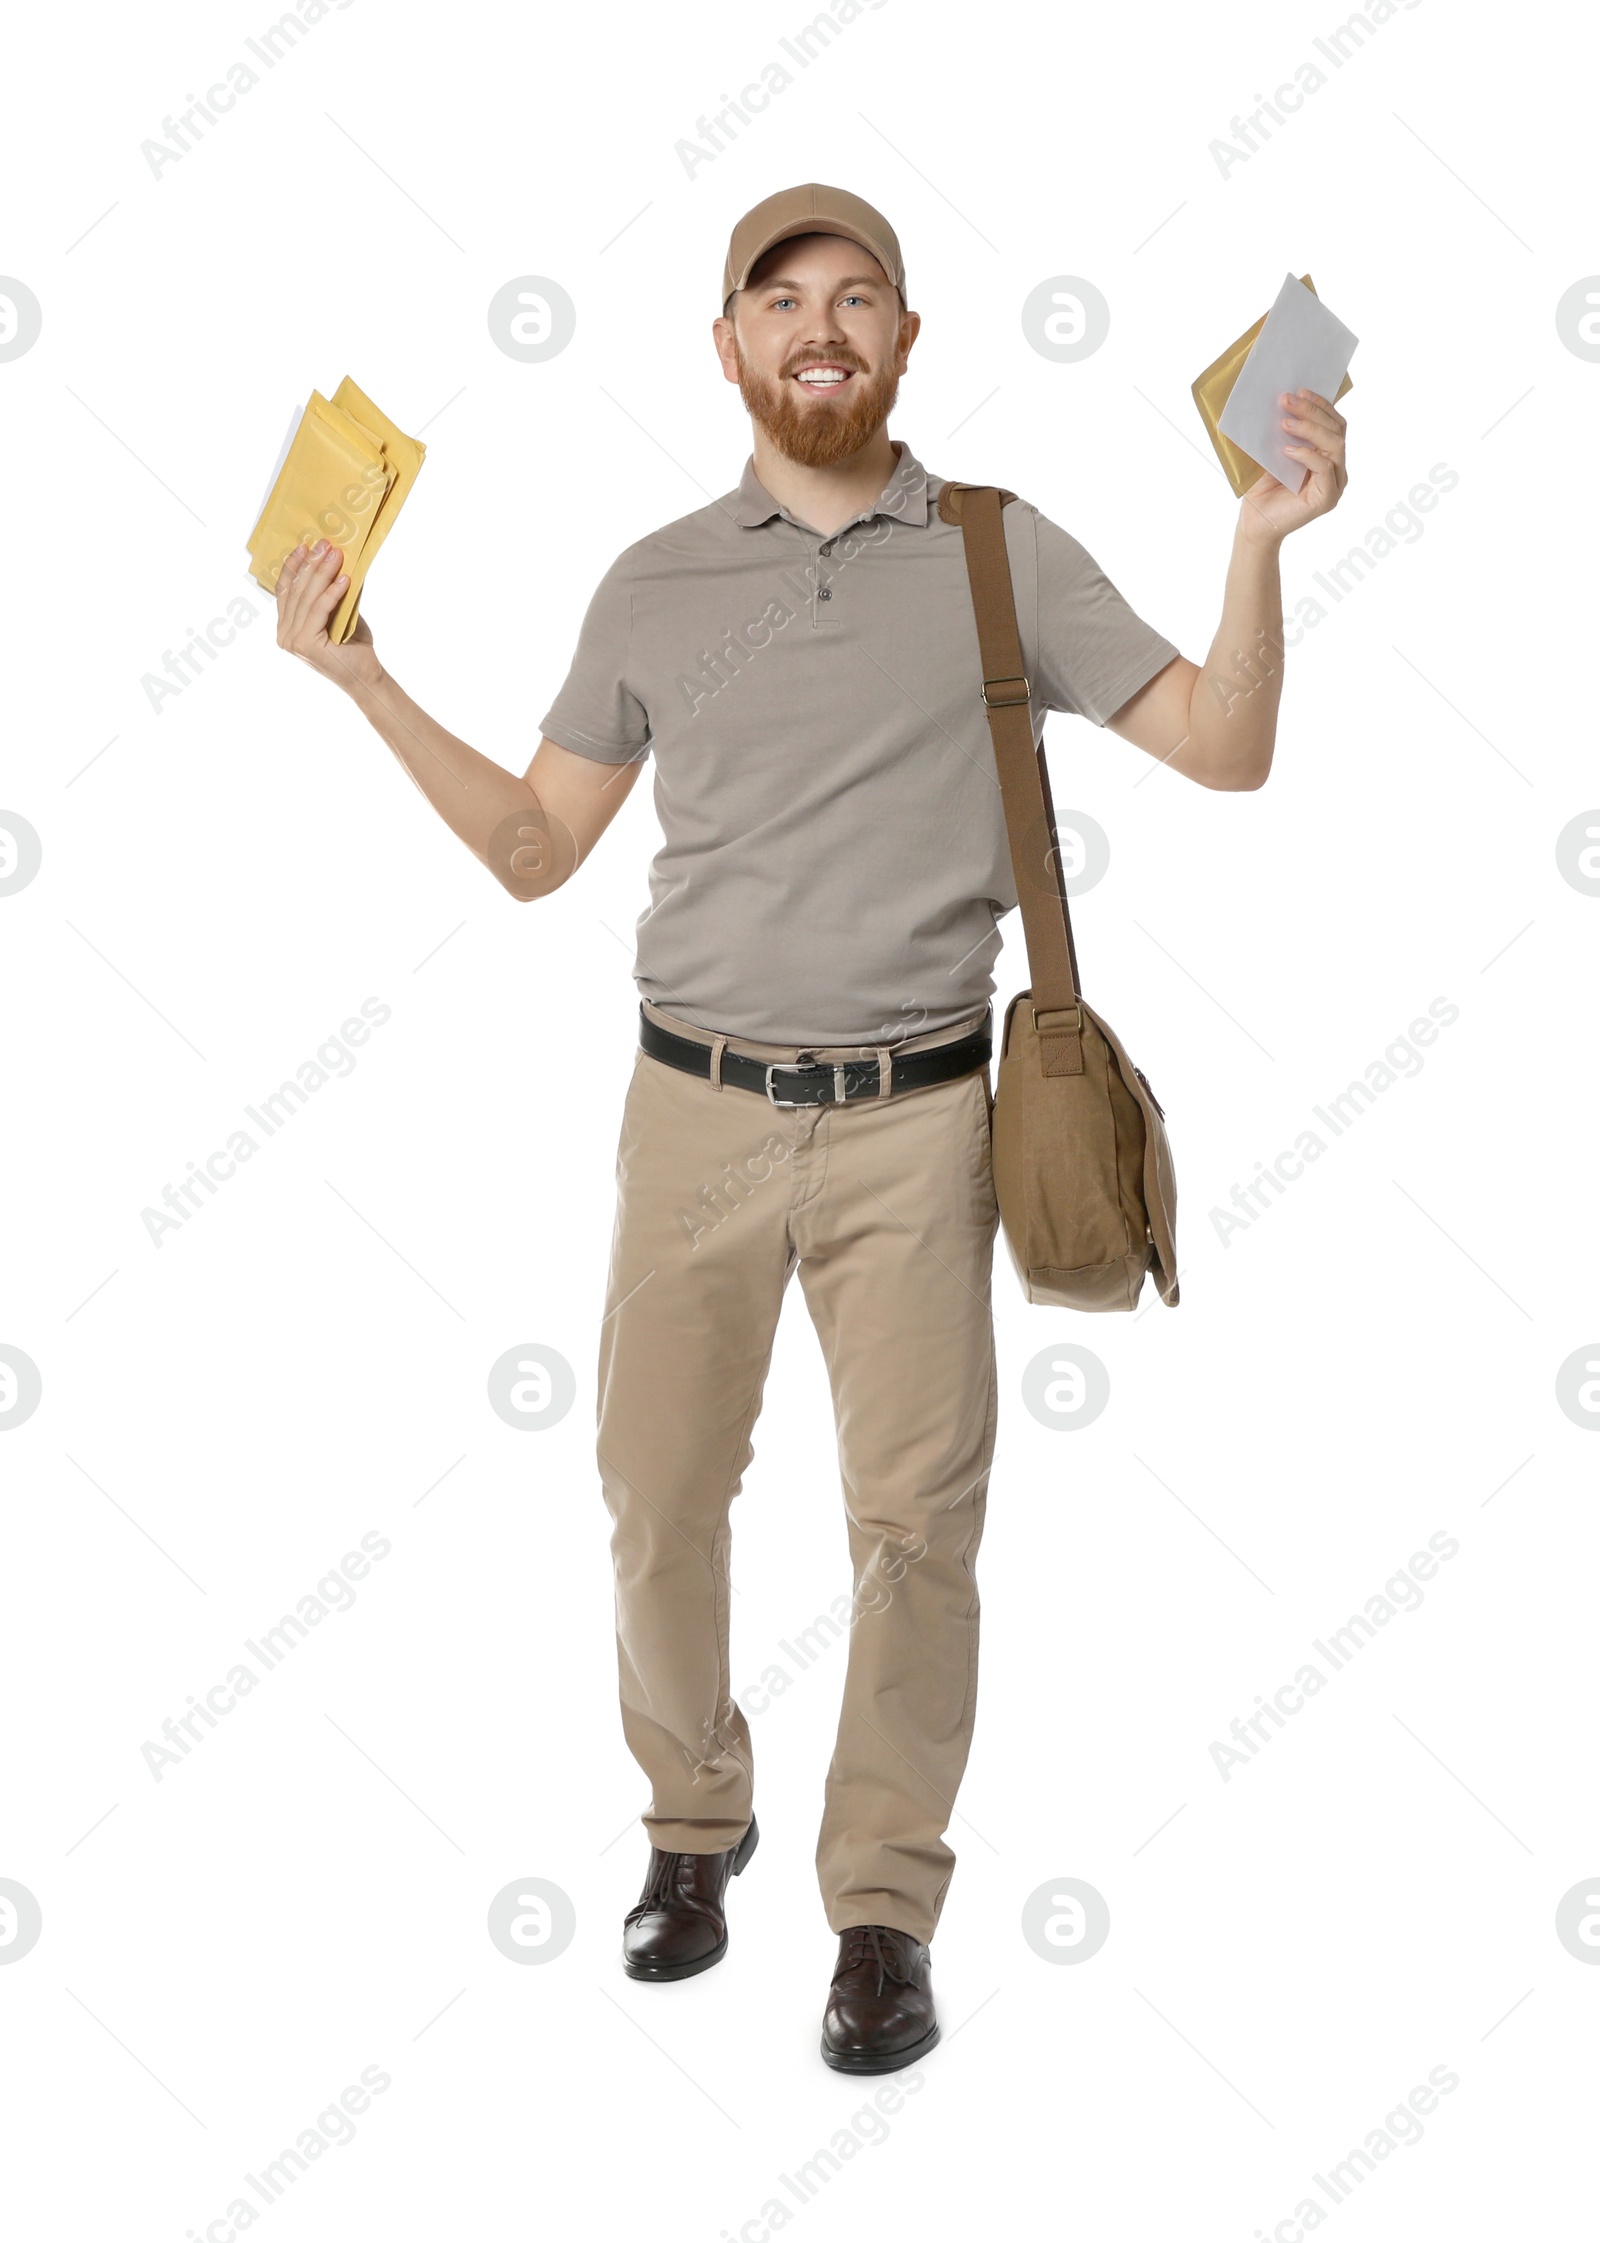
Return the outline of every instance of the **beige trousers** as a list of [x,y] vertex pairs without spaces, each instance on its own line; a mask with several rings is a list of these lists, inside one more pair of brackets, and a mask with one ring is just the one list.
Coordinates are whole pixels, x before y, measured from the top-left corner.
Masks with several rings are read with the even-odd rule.
[[[742,1088],[699,1079],[637,1052],[617,1147],[618,1200],[599,1356],[598,1457],[612,1531],[621,1707],[626,1742],[653,1787],[644,1827],[660,1849],[704,1853],[731,1848],[751,1821],[753,1772],[749,1723],[729,1692],[730,1508],[748,1464],[782,1298],[796,1268],[829,1372],[854,1582],[843,1702],[815,1861],[831,1929],[872,1922],[931,1939],[956,1859],[944,1836],[967,1759],[975,1709],[979,1616],[975,1573],[997,1417],[989,1280],[997,1218],[991,1162],[988,1070],[876,1101],[784,1110]],[[765,1059],[792,1060],[800,1047],[722,1038],[650,1005],[645,1009],[675,1033]],[[904,1052],[951,1040],[981,1024],[982,1014],[957,1026],[897,1043]],[[813,1047],[822,1058],[855,1057],[869,1047]]]

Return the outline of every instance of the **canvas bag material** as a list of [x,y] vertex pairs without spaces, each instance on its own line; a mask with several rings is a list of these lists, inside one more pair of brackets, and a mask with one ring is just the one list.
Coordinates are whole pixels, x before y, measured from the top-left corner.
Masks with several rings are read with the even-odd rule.
[[940,517],[961,526],[981,656],[982,694],[993,740],[1031,979],[1006,1008],[992,1115],[993,1171],[1002,1229],[1025,1295],[1032,1303],[1091,1311],[1132,1310],[1148,1271],[1164,1304],[1178,1305],[1175,1241],[1176,1184],[1163,1110],[1112,1028],[1082,997],[1044,756],[1035,742],[1001,509],[1017,495],[994,487],[945,483],[937,500]]

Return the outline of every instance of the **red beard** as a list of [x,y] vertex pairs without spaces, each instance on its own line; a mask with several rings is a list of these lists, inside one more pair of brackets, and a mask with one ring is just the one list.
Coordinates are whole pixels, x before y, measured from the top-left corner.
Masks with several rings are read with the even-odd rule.
[[844,398],[823,400],[803,395],[789,370],[775,378],[759,376],[751,371],[735,337],[741,396],[749,413],[786,459],[813,468],[827,468],[857,453],[885,423],[896,401],[899,376],[891,359],[875,376],[866,373],[858,356],[849,349],[829,356],[853,373]]

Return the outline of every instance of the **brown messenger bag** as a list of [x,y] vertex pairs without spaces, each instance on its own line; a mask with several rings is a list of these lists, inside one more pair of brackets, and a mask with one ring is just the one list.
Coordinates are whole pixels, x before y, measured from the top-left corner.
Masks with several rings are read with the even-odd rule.
[[1134,1309],[1148,1269],[1163,1303],[1177,1305],[1179,1294],[1174,1236],[1176,1186],[1163,1111],[1114,1032],[1082,999],[1044,752],[1035,744],[1002,513],[1017,494],[994,487],[944,483],[937,502],[940,517],[962,528],[981,657],[984,702],[993,738],[1031,984],[1012,998],[1005,1015],[992,1118],[993,1169],[1002,1229],[1028,1301],[1089,1311]]

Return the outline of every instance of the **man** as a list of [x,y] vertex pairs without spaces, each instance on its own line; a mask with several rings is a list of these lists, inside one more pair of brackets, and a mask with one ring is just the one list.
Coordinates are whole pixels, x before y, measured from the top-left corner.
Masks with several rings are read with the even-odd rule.
[[[295,554],[279,583],[279,642],[346,687],[437,810],[515,899],[533,900],[568,880],[613,818],[653,748],[662,839],[639,932],[640,1039],[618,1141],[618,1205],[599,1358],[598,1460],[613,1531],[621,1708],[626,1741],[651,1783],[649,1875],[624,1928],[624,1967],[637,1979],[681,1979],[727,1951],[726,1888],[756,1847],[750,1730],[728,1687],[729,1511],[746,1469],[781,1300],[796,1268],[828,1364],[854,1578],[844,1696],[816,1860],[837,1956],[821,2051],[837,2070],[883,2072],[917,2060],[938,2041],[929,1952],[955,1859],[943,1836],[967,1759],[975,1702],[979,1602],[974,1578],[996,1422],[989,1272],[997,1213],[990,1166],[989,1007],[1001,915],[1016,904],[959,527],[936,512],[940,482],[886,426],[917,333],[896,236],[879,211],[844,190],[809,184],[768,197],[733,229],[712,338],[754,422],[754,450],[736,490],[628,546],[602,578],[526,777],[517,778],[443,730],[381,668],[365,625],[340,649],[324,628],[344,585],[337,549]],[[1345,481],[1343,418],[1303,392],[1284,411],[1311,478],[1298,496],[1264,475],[1240,507],[1217,636],[1203,670],[1141,620],[1076,541],[1020,499],[1003,512],[1037,735],[1049,709],[1080,713],[1208,788],[1255,789],[1269,774],[1282,672],[1278,543],[1334,504]]]

